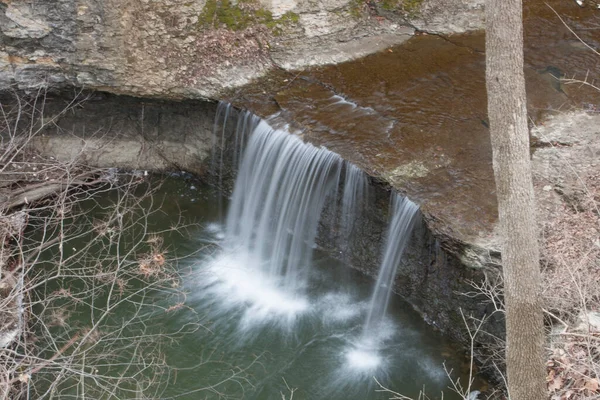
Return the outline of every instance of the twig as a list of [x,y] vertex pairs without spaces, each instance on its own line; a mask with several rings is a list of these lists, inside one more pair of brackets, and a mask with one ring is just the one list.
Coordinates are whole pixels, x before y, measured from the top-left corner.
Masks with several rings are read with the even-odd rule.
[[589,45],[578,36],[568,25],[554,8],[547,3],[545,3],[554,13],[568,30],[583,44],[595,54],[599,56],[600,56],[600,52],[599,52]]

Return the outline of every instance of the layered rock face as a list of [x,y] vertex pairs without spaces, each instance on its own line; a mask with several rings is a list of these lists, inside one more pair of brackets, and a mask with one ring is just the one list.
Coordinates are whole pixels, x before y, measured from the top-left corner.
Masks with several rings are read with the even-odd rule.
[[84,92],[70,102],[65,102],[63,96],[45,96],[43,105],[44,121],[53,121],[30,142],[38,152],[64,162],[74,162],[101,168],[122,168],[132,170],[168,171],[186,171],[200,176],[205,175],[213,144],[212,133],[214,117],[217,105],[213,102],[190,100],[178,102],[143,99],[127,96],[117,96],[98,92],[90,93]]
[[227,0],[38,0],[31,2],[20,0],[0,0],[0,90],[13,86],[27,90],[42,87],[81,87],[137,96],[177,99],[190,98],[217,98],[223,90],[241,86],[275,68],[302,68],[306,66],[345,61],[400,43],[410,37],[416,29],[446,33],[482,28],[482,0],[410,0],[391,0],[372,2],[357,0],[244,0],[236,2]]

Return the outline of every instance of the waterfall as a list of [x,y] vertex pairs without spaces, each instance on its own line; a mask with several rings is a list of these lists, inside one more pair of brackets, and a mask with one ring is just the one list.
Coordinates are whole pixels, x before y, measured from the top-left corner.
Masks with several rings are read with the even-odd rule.
[[412,232],[416,218],[418,206],[406,198],[394,193],[392,195],[390,208],[392,213],[391,218],[386,235],[383,257],[380,269],[371,300],[368,315],[364,326],[363,335],[365,336],[369,335],[378,328],[385,316],[392,291],[397,268],[401,260],[403,254]]
[[246,256],[248,267],[259,271],[272,279],[279,279],[280,288],[287,292],[298,293],[303,290],[307,277],[321,213],[327,197],[336,191],[341,171],[342,161],[338,155],[325,149],[306,144],[297,137],[281,130],[275,130],[262,120],[252,134],[243,155],[227,216],[225,248]]
[[354,165],[346,162],[345,167],[344,187],[343,191],[340,221],[340,232],[338,245],[340,249],[343,261],[349,261],[350,250],[354,242],[355,232],[356,227],[368,205],[369,189],[369,184],[367,176],[363,171]]
[[[339,218],[331,228],[338,227],[338,239],[343,259],[347,260],[356,235],[356,228],[367,203],[369,186],[366,174],[356,166],[342,160],[336,153],[304,142],[284,129],[274,129],[265,121],[246,111],[238,111],[223,102],[218,108],[213,133],[219,149],[213,153],[213,166],[221,184],[224,169],[238,170],[225,222],[223,250],[213,272],[228,287],[224,292],[237,304],[252,304],[261,310],[254,314],[265,315],[273,312],[293,314],[306,308],[305,294],[321,215],[326,203],[333,219]],[[383,261],[370,305],[363,335],[368,337],[384,318],[391,293],[396,269],[410,235],[418,206],[395,193],[391,202],[391,219],[387,234]],[[225,149],[231,145],[233,152],[231,159]],[[237,122],[230,122],[235,115]]]
[[[211,168],[213,175],[217,177],[219,186],[222,187],[225,169],[238,171],[226,221],[224,248],[245,255],[248,268],[262,272],[271,278],[280,278],[281,289],[292,292],[301,292],[305,284],[322,210],[327,203],[339,229],[338,242],[343,258],[347,259],[353,240],[355,226],[363,211],[368,195],[368,180],[366,174],[356,166],[343,160],[336,154],[324,148],[318,148],[301,140],[283,129],[274,129],[267,123],[248,111],[237,111],[228,103],[221,102],[217,108],[213,130],[213,154]],[[230,149],[232,154],[230,160],[227,155]],[[235,116],[237,123],[231,121]]]
[[[231,164],[230,169],[236,172],[239,168],[241,160],[241,156],[245,148],[248,138],[259,123],[260,118],[254,114],[248,111],[237,111],[230,103],[224,102],[219,102],[216,113],[212,131],[212,154],[210,168],[210,172],[212,176],[216,177],[216,183],[219,189],[223,190],[223,182],[226,171],[225,165],[226,165],[225,153],[227,152],[227,143],[231,142]],[[228,123],[232,118],[232,114],[236,116],[237,120],[232,139],[228,141]],[[223,217],[223,206],[220,198],[218,204],[219,215]]]
[[[417,346],[420,335],[412,335],[408,324],[398,323],[398,315],[386,315],[397,269],[415,223],[418,207],[406,198],[393,193],[390,200],[389,225],[386,231],[380,272],[370,300],[368,294],[370,283],[361,280],[345,287],[343,265],[315,249],[317,241],[327,249],[340,249],[343,261],[355,261],[351,256],[369,254],[360,235],[372,236],[380,221],[371,221],[367,209],[371,196],[369,178],[362,170],[325,148],[306,143],[275,120],[263,120],[246,111],[240,111],[224,103],[218,107],[214,129],[213,172],[225,194],[231,187],[231,178],[236,176],[230,197],[222,202],[228,205],[225,216],[205,229],[205,237],[216,245],[214,251],[202,258],[191,286],[190,297],[202,306],[217,335],[211,335],[237,358],[249,349],[277,349],[279,374],[294,365],[304,372],[308,364],[311,369],[310,388],[318,388],[318,398],[337,398],[339,393],[355,393],[358,398],[374,390],[370,385],[375,374],[383,382],[401,366],[409,379],[416,374],[442,371],[433,367],[419,354],[417,359],[404,349]],[[264,397],[270,389],[261,382],[256,396]],[[310,365],[306,360],[317,360]]]
[[366,320],[360,337],[354,342],[346,353],[346,360],[349,368],[355,372],[368,373],[380,367],[385,357],[379,354],[385,342],[395,335],[396,328],[386,323],[386,314],[393,287],[397,269],[412,232],[417,216],[418,206],[403,196],[393,193],[390,202],[391,219],[387,229],[382,261],[369,306]]

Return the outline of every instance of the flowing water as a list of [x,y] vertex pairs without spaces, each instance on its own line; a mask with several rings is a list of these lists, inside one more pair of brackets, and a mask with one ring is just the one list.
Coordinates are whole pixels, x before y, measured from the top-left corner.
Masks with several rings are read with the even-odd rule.
[[[270,258],[274,249],[240,244],[242,225],[221,219],[219,208],[229,209],[229,217],[240,212],[227,197],[185,175],[167,177],[154,197],[162,212],[153,214],[148,227],[150,231],[164,230],[178,222],[201,222],[188,228],[187,235],[165,235],[164,244],[170,257],[184,257],[179,264],[186,296],[185,308],[148,315],[149,332],[174,332],[187,324],[199,321],[203,327],[163,349],[168,363],[177,370],[165,379],[169,385],[156,399],[281,399],[281,392],[289,396],[288,387],[296,389],[293,399],[314,399],[349,400],[386,399],[390,396],[377,391],[374,377],[383,384],[406,395],[417,397],[423,385],[431,399],[439,398],[443,389],[445,399],[459,398],[446,388],[450,383],[444,370],[444,364],[455,371],[464,371],[464,358],[452,343],[426,325],[410,306],[386,290],[384,298],[390,297],[387,307],[372,311],[374,281],[329,257],[309,242],[297,244],[310,254],[300,256],[301,280],[289,283],[286,271],[279,271],[280,276],[271,274]],[[405,212],[413,208],[404,200],[395,197],[391,202],[393,213],[388,250],[395,248],[403,225],[406,230]],[[157,292],[150,303],[169,311],[172,300],[166,292]],[[80,326],[88,326],[87,312],[79,306],[70,323]],[[318,193],[324,194],[326,186],[337,180],[334,167],[316,183],[324,185]],[[112,321],[129,320],[130,307],[116,309]],[[367,316],[377,313],[378,326],[371,330],[364,327]],[[89,214],[102,213],[104,201],[91,201]],[[260,231],[261,221],[259,212],[248,223]],[[307,233],[314,223],[306,219],[300,224]],[[279,242],[293,247],[293,237]],[[332,154],[325,152],[320,155],[331,162]],[[268,220],[268,230],[277,225],[275,220]],[[364,346],[367,339],[373,339],[374,345]],[[283,257],[288,266],[292,265],[289,257]],[[388,254],[385,259],[393,259],[396,255]],[[274,239],[263,232],[269,242]],[[318,151],[313,148],[302,154]],[[295,222],[298,218],[283,218]]]
[[[444,371],[444,364],[460,372],[464,366],[462,357],[445,338],[430,329],[410,307],[391,293],[388,307],[378,310],[378,326],[370,331],[364,327],[373,299],[373,281],[315,249],[302,276],[302,284],[287,282],[288,276],[284,273],[279,277],[270,275],[270,263],[256,264],[252,258],[260,248],[241,248],[228,238],[228,226],[220,222],[216,210],[217,197],[193,192],[194,198],[205,196],[203,206],[189,206],[189,191],[181,181],[168,183],[177,188],[168,192],[185,194],[177,200],[186,204],[182,208],[191,211],[202,218],[205,227],[198,232],[194,240],[179,243],[180,251],[192,250],[200,243],[212,243],[218,245],[218,251],[208,249],[201,255],[188,261],[184,269],[190,271],[185,283],[189,291],[188,305],[201,315],[206,328],[189,337],[169,351],[169,358],[179,369],[176,382],[168,387],[165,397],[186,399],[211,398],[280,399],[282,393],[289,393],[287,387],[296,388],[293,399],[384,399],[390,396],[378,392],[373,377],[394,389],[416,397],[424,385],[431,398],[440,398],[439,392],[444,390],[446,399],[459,398],[447,389],[449,382]],[[366,338],[376,338],[376,346],[363,347]],[[165,324],[177,324],[186,321],[179,318],[165,319]],[[338,282],[349,273],[351,278],[343,286]],[[216,382],[217,388],[209,389]]]
[[[202,332],[171,356],[184,365],[202,362],[201,366],[179,373],[179,384],[169,386],[172,397],[193,398],[197,396],[260,399],[275,399],[295,388],[294,399],[365,399],[386,397],[376,391],[375,379],[409,395],[417,395],[423,384],[434,397],[449,384],[443,365],[445,360],[460,370],[460,363],[443,339],[425,328],[407,306],[393,297],[391,289],[396,268],[410,235],[418,206],[395,193],[391,202],[391,219],[381,271],[373,293],[372,282],[356,274],[342,286],[339,277],[348,274],[343,265],[317,250],[316,239],[320,216],[326,202],[337,205],[341,191],[340,239],[349,245],[356,216],[361,213],[368,197],[368,183],[364,173],[329,150],[308,145],[284,130],[274,129],[261,120],[250,135],[239,131],[239,122],[234,136],[237,143],[246,142],[225,223],[218,218],[207,223],[198,238],[218,245],[219,250],[193,260],[189,266],[191,274],[187,282],[190,292],[188,304],[205,316],[210,331]],[[213,381],[220,382],[217,394],[208,389]],[[241,113],[241,119],[248,119],[248,114]]]
[[409,200],[397,194],[392,194],[391,203],[391,219],[386,236],[384,254],[367,313],[367,317],[360,337],[351,350],[347,354],[347,361],[351,364],[363,369],[372,369],[378,367],[382,361],[381,354],[385,347],[385,343],[394,333],[394,327],[389,325],[387,317],[387,311],[393,291],[396,272],[414,225],[419,207]]
[[[256,280],[267,281],[283,278],[278,287],[288,293],[300,294],[306,280],[321,211],[328,197],[337,187],[342,164],[340,157],[329,151],[306,145],[299,139],[279,130],[274,130],[265,122],[260,122],[251,137],[240,168],[227,218],[226,237],[226,249],[240,258]],[[295,308],[301,304],[289,305]]]
[[414,225],[418,210],[418,206],[409,200],[394,193],[391,201],[392,217],[388,229],[383,259],[372,297],[367,318],[364,329],[364,336],[370,336],[377,331],[379,326],[385,319],[387,308],[392,292],[395,275]]
[[[294,391],[293,399],[364,400],[389,398],[389,394],[379,392],[375,379],[391,389],[416,398],[423,386],[430,398],[460,398],[447,388],[450,384],[445,368],[464,378],[465,358],[444,337],[431,330],[411,308],[391,293],[395,271],[411,232],[418,207],[395,193],[390,200],[390,219],[379,277],[376,283],[319,250],[317,237],[321,213],[327,205],[337,219],[343,259],[344,247],[352,246],[356,219],[370,204],[368,179],[363,172],[327,149],[315,147],[281,129],[275,129],[248,113],[240,113],[233,133],[234,153],[216,150],[214,166],[220,172],[227,163],[239,170],[231,199],[183,174],[166,179],[153,198],[161,204],[160,213],[152,213],[148,231],[164,230],[181,220],[201,222],[188,228],[189,236],[166,235],[164,245],[170,255],[182,258],[179,265],[186,294],[185,307],[178,306],[174,313],[168,292],[156,292],[150,301],[166,312],[152,313],[144,323],[151,332],[172,332],[199,321],[202,327],[163,350],[167,360],[175,369],[173,375],[162,378],[169,383],[158,399],[280,399]],[[117,309],[110,320],[128,319],[129,307]],[[217,117],[229,122],[230,107],[221,105]],[[85,312],[78,311],[76,325],[89,325]],[[226,132],[223,124],[215,127],[215,134],[225,138]],[[91,219],[102,200],[90,202]],[[227,176],[219,172],[218,180],[221,187]],[[62,393],[79,393],[67,386]]]
[[340,239],[338,245],[343,260],[348,262],[347,255],[350,249],[354,244],[356,221],[359,221],[361,217],[368,207],[372,205],[370,201],[370,192],[368,180],[366,174],[353,164],[348,163],[344,177],[344,183],[340,221]]

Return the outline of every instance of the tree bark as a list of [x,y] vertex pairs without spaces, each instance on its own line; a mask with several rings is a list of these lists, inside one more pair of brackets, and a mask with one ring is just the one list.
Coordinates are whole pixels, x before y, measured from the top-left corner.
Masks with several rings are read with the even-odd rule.
[[506,313],[506,354],[508,389],[511,400],[541,400],[546,398],[544,362],[544,331],[541,298],[541,276],[539,266],[538,234],[535,215],[535,204],[532,181],[523,60],[522,0],[486,0],[486,79],[494,172],[496,183],[500,225],[502,237],[502,256]]

